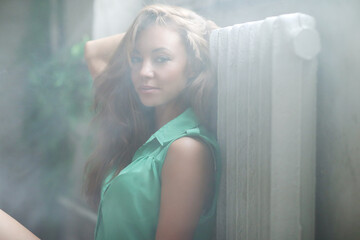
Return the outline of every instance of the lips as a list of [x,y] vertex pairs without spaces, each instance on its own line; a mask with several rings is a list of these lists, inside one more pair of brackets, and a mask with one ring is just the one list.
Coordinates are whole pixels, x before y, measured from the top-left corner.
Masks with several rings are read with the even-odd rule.
[[141,86],[138,88],[139,92],[147,94],[148,93],[154,93],[160,90],[159,89],[159,88],[154,87],[145,85]]

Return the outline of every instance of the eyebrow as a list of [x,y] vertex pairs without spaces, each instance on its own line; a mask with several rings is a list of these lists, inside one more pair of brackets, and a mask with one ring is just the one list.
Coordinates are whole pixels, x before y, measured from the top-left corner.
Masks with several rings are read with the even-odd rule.
[[166,51],[172,53],[172,51],[166,48],[162,47],[158,48],[157,48],[151,51],[154,53],[164,51]]
[[[171,53],[169,54],[173,54],[173,53],[170,49],[163,47],[159,47],[161,48],[157,48],[151,51],[153,53],[155,53],[165,51]],[[134,49],[131,54],[140,54],[140,52],[136,49]]]

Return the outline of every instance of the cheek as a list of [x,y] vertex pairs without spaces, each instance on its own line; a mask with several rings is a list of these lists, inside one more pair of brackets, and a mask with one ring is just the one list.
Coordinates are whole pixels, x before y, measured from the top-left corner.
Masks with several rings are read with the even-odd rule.
[[183,65],[185,64],[177,64],[173,66],[165,73],[167,75],[166,79],[168,79],[171,83],[175,85],[182,86],[186,84],[187,80],[186,67]]
[[169,90],[173,93],[171,94],[175,94],[175,95],[179,93],[183,90],[184,90],[187,84],[187,79],[182,75],[176,75],[178,76],[174,76],[174,78],[170,79],[170,80],[167,84],[169,88]]
[[131,81],[135,87],[139,81],[138,80],[139,78],[137,73],[135,72],[137,71],[131,70],[130,76],[131,80]]

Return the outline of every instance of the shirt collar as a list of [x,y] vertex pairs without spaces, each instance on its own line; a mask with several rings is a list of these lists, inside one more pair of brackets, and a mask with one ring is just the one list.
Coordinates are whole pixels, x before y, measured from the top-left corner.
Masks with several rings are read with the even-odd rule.
[[185,111],[178,116],[167,123],[158,130],[148,139],[147,143],[151,141],[155,138],[157,139],[159,143],[163,146],[166,143],[176,138],[180,135],[184,133],[189,129],[196,128],[199,124],[198,120],[195,114],[192,109],[193,108],[187,108]]

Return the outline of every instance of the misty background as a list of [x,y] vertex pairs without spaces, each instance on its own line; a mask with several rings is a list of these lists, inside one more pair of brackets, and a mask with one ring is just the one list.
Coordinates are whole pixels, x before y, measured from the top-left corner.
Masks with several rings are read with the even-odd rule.
[[313,16],[316,20],[322,43],[322,50],[318,57],[317,118],[316,235],[315,239],[338,240],[360,239],[360,59],[360,2],[356,0],[302,0],[170,0],[166,1],[66,0],[0,0],[0,201],[0,207],[43,239],[91,239],[96,217],[87,205],[81,192],[83,166],[91,150],[89,125],[91,118],[92,82],[83,58],[83,46],[86,41],[125,31],[143,5],[156,2],[168,3],[187,7],[212,20],[222,27],[287,13],[300,12]]

